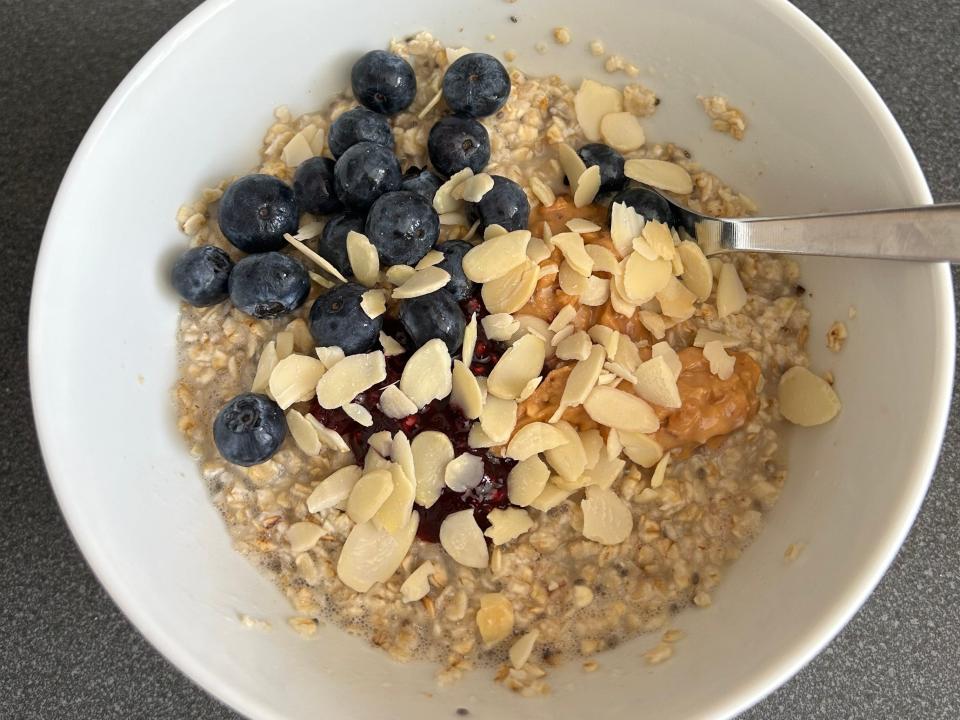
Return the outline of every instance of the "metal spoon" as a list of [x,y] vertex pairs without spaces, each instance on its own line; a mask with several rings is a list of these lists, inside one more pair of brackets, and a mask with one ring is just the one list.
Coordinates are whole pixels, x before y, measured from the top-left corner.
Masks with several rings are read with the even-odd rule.
[[960,263],[960,202],[898,209],[875,210],[795,216],[723,219],[701,214],[680,206],[654,188],[642,185],[669,204],[677,221],[699,244],[706,255],[737,251],[921,261],[943,261]]

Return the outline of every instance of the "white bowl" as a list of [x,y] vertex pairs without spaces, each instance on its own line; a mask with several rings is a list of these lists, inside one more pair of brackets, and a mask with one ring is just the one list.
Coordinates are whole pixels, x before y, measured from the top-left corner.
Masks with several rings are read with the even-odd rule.
[[[236,710],[255,718],[313,718],[333,707],[342,718],[445,718],[465,706],[478,718],[619,717],[650,707],[660,719],[728,716],[747,707],[793,674],[830,640],[862,603],[896,553],[918,509],[938,454],[947,412],[954,350],[952,291],[947,266],[820,259],[802,263],[813,319],[809,343],[815,368],[834,371],[845,408],[835,423],[790,435],[790,478],[763,534],[731,569],[709,610],[683,612],[675,623],[688,633],[671,662],[650,669],[639,658],[654,638],[639,638],[599,657],[602,671],[586,676],[575,662],[551,675],[552,696],[526,701],[492,684],[490,671],[478,671],[453,687],[437,691],[428,664],[400,664],[330,626],[309,642],[287,629],[288,605],[275,587],[229,547],[227,535],[176,430],[169,391],[174,381],[177,304],[164,278],[172,254],[184,246],[173,219],[179,204],[207,183],[250,167],[274,107],[285,102],[298,112],[314,108],[347,82],[350,63],[361,52],[425,27],[452,45],[521,52],[520,66],[533,73],[558,73],[575,82],[584,74],[611,80],[584,48],[594,37],[655,73],[643,77],[665,101],[647,126],[649,138],[673,138],[772,213],[892,206],[931,201],[921,173],[899,128],[871,86],[835,44],[786,1],[756,0],[722,3],[709,0],[475,3],[460,13],[435,0],[324,2],[313,0],[210,0],[172,30],[130,73],[95,120],[69,168],[48,221],[36,275],[30,326],[30,361],[35,414],[48,471],[70,528],[101,582],[142,633],[182,671]],[[711,131],[693,97],[717,91],[743,105],[751,124],[741,144]],[[850,340],[839,356],[825,350],[824,331],[835,318],[849,322]],[[575,41],[564,49],[549,42],[550,27],[569,26]],[[238,611],[273,622],[272,633],[241,627]],[[797,540],[807,545],[796,563],[784,564],[784,549]],[[546,55],[532,51],[541,38],[549,40]]]

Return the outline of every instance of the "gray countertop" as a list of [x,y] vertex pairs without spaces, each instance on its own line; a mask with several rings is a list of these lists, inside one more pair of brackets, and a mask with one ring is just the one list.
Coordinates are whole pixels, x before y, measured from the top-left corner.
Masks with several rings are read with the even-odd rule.
[[[115,0],[24,2],[0,0],[0,209],[0,254],[9,304],[0,316],[0,365],[3,369],[0,437],[0,718],[150,718],[154,720],[237,717],[187,680],[138,635],[98,585],[68,534],[47,482],[30,417],[26,353],[28,304],[34,261],[48,210],[70,157],[102,103],[141,55],[197,3],[193,0]],[[960,516],[958,402],[956,389],[943,455],[919,518],[899,556],[868,602],[841,634],[801,673],[742,717],[754,719],[917,718],[960,718],[960,587]],[[960,201],[960,0],[797,0],[796,4],[831,34],[871,79],[900,122],[916,152],[937,201]]]

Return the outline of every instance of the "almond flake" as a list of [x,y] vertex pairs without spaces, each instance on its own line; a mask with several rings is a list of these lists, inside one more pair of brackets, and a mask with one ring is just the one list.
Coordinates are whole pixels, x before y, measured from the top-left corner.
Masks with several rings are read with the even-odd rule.
[[519,322],[514,319],[512,315],[505,313],[496,313],[484,317],[480,321],[486,336],[491,340],[503,342],[512,338],[519,328]]
[[492,440],[498,443],[504,443],[508,441],[516,425],[517,413],[517,400],[502,399],[491,394],[486,400],[479,418],[481,427],[486,435]]
[[483,396],[477,379],[466,365],[461,360],[454,360],[452,375],[452,388],[450,398],[451,404],[458,408],[467,419],[474,420],[480,417],[483,409]]
[[434,210],[441,215],[459,210],[463,205],[462,200],[457,200],[452,197],[452,192],[462,183],[474,174],[471,168],[465,167],[454,175],[438,189],[434,196],[433,203]]
[[292,354],[293,350],[293,334],[289,332],[284,331],[277,333],[275,340],[276,344],[276,351],[278,360],[282,360]]
[[618,202],[613,204],[611,208],[611,240],[620,257],[626,257],[632,251],[634,238],[640,237],[646,220],[634,208]]
[[606,386],[620,383],[620,378],[611,372],[603,371],[599,376],[597,384],[602,386]]
[[552,206],[556,201],[556,197],[552,189],[537,176],[531,176],[527,182],[533,195],[540,201],[543,206],[548,207]]
[[347,513],[351,520],[358,524],[370,521],[394,490],[394,482],[392,474],[389,470],[379,469],[365,474],[359,478],[350,494],[347,503]]
[[554,347],[558,346],[560,343],[568,337],[574,334],[576,330],[575,326],[571,324],[565,326],[554,334],[550,341],[550,345]]
[[415,484],[417,480],[415,472],[415,465],[410,442],[406,435],[401,431],[397,431],[391,439],[390,456],[393,461],[398,464],[410,481]]
[[604,325],[594,325],[589,329],[588,333],[595,343],[599,344],[604,348],[607,358],[615,358],[619,348],[621,334],[617,331]]
[[335,346],[328,346],[326,347],[319,347],[315,348],[315,352],[318,358],[327,370],[331,368],[346,357],[341,347]]
[[553,232],[550,225],[547,221],[542,221],[542,237],[544,241],[548,246],[552,248],[552,242]]
[[472,363],[478,335],[477,326],[477,313],[473,312],[470,320],[465,326],[464,335],[461,348],[461,357],[464,364],[468,365]]
[[534,455],[559,446],[565,443],[566,439],[562,432],[551,425],[541,422],[534,422],[526,425],[518,430],[508,444],[506,456],[516,460],[525,460]]
[[323,229],[324,223],[317,221],[304,224],[300,227],[294,237],[302,241],[310,240],[321,235]]
[[585,469],[589,471],[594,469],[600,460],[601,454],[604,448],[604,440],[598,429],[591,429],[579,433],[579,437],[586,457],[586,464]]
[[406,265],[393,265],[386,270],[385,275],[387,281],[394,286],[402,285],[414,275],[416,271],[413,267]]
[[642,233],[642,237],[647,243],[650,249],[654,251],[658,257],[667,260],[672,260],[676,252],[672,233],[670,228],[665,224],[658,221],[650,221],[645,224]]
[[587,288],[580,294],[579,299],[584,306],[591,307],[599,307],[603,305],[608,301],[610,294],[610,280],[594,276],[590,276],[587,280]]
[[651,347],[652,357],[662,357],[672,372],[675,379],[679,377],[682,371],[682,363],[676,351],[666,342],[658,342]]
[[514,317],[520,326],[518,331],[510,341],[514,343],[527,334],[531,334],[541,339],[548,346],[553,334],[547,322],[541,318],[531,315],[521,314]]
[[385,313],[386,309],[386,295],[384,291],[379,289],[373,289],[362,293],[360,306],[370,319],[375,318]]
[[290,234],[284,234],[284,239],[300,252],[310,259],[325,271],[341,282],[347,282],[346,278],[328,261],[312,250],[299,240]]
[[450,439],[445,435],[436,431],[424,431],[415,436],[411,443],[411,447],[416,477],[416,503],[426,508],[431,507],[439,498],[444,486],[445,468],[454,457],[454,450]]
[[472,425],[468,434],[468,447],[473,449],[490,448],[501,444],[494,441],[487,436],[478,422]]
[[616,276],[620,271],[620,266],[613,252],[608,248],[602,245],[593,243],[585,246],[585,251],[593,262],[593,272],[606,272]]
[[538,280],[547,277],[558,274],[559,272],[559,267],[556,263],[552,263],[541,266],[538,273]]
[[614,429],[610,429],[607,435],[606,444],[606,453],[608,460],[612,460],[618,458],[623,448],[619,431]]
[[463,566],[484,569],[489,565],[489,556],[485,538],[474,517],[472,508],[449,514],[440,525],[439,536],[440,544],[451,558]]
[[[639,254],[644,258],[648,260],[655,260],[660,259],[660,255],[643,236],[633,238],[633,243],[632,243],[634,251]],[[648,227],[645,223],[644,228]]]
[[397,300],[418,297],[431,293],[445,286],[450,281],[450,274],[442,268],[430,266],[416,272],[400,286],[393,291],[392,298]]
[[380,264],[377,250],[365,235],[352,230],[347,233],[346,246],[351,269],[358,282],[368,287],[373,287],[379,279]]
[[593,203],[599,191],[601,183],[600,170],[599,165],[593,165],[586,170],[579,178],[574,196],[574,203],[575,207],[580,208],[585,207]]
[[460,239],[464,241],[470,241],[475,236],[480,225],[480,220],[477,218],[469,228],[465,235]]
[[534,524],[527,511],[519,508],[508,508],[490,510],[487,517],[491,524],[484,534],[491,539],[494,546],[504,545],[530,530]]
[[552,420],[560,418],[566,408],[575,407],[583,403],[597,384],[606,356],[604,349],[600,345],[595,345],[590,348],[590,352],[586,359],[579,362],[575,365],[568,378],[562,394],[559,406]]
[[442,340],[435,338],[422,345],[409,359],[403,370],[398,387],[421,409],[434,400],[448,397],[452,388],[451,359],[446,346]]
[[253,381],[251,390],[255,393],[263,393],[268,389],[269,379],[278,362],[278,356],[276,350],[274,341],[269,341],[263,348],[259,359],[255,377]]
[[735,368],[735,358],[727,353],[719,341],[710,341],[705,344],[703,350],[703,356],[709,361],[710,371],[722,380],[727,380],[732,376]]
[[655,339],[661,339],[665,337],[666,326],[663,318],[656,313],[648,311],[641,310],[639,314],[639,318],[642,325],[653,335]]
[[670,454],[666,453],[658,462],[656,466],[650,482],[650,486],[655,489],[661,487],[664,481],[666,470],[669,464],[670,458]]
[[482,481],[484,473],[483,459],[471,453],[464,453],[449,461],[446,465],[444,471],[444,482],[447,487],[456,492],[461,493],[474,488]]
[[545,451],[545,459],[556,474],[569,483],[577,481],[582,475],[586,467],[586,453],[579,435],[575,429],[568,423],[561,420],[554,424],[554,427],[562,433],[565,439],[565,443],[549,450]]
[[361,475],[361,469],[356,465],[349,465],[335,471],[326,477],[312,492],[306,501],[307,510],[312,513],[318,513],[334,507],[347,500],[354,486]]
[[390,471],[392,463],[372,447],[368,449],[364,459],[363,472],[366,473],[382,469]]
[[644,468],[649,468],[654,466],[663,458],[664,450],[650,435],[639,433],[632,433],[624,432],[619,434],[619,438],[623,445],[623,452],[631,461]]
[[652,299],[655,295],[666,287],[672,277],[672,264],[666,260],[650,260],[634,251],[627,259],[623,279],[623,288],[625,292],[625,299],[637,304],[642,304]]
[[429,577],[436,572],[436,566],[429,560],[424,562],[405,579],[400,588],[402,603],[408,603],[418,601],[425,597],[429,594],[430,588]]
[[565,224],[569,231],[581,234],[601,231],[601,227],[595,223],[585,218],[574,217],[566,221]]
[[576,117],[586,138],[592,142],[600,141],[601,137],[601,120],[606,114],[623,112],[623,101],[622,94],[618,89],[601,84],[589,79],[584,79],[581,84],[575,96],[574,105]]
[[439,90],[423,108],[417,114],[418,119],[424,119],[429,113],[439,102],[443,95],[442,90]]
[[407,417],[416,413],[418,409],[416,404],[404,393],[395,385],[388,385],[381,393],[378,406],[384,415],[392,419],[401,419]]
[[323,531],[320,526],[312,522],[306,521],[300,521],[292,524],[286,532],[285,536],[290,546],[290,551],[295,554],[306,552],[316,545],[323,533]]
[[696,297],[689,289],[674,277],[670,277],[665,287],[655,295],[664,315],[681,321],[688,319],[693,316]]
[[286,414],[287,425],[291,435],[297,447],[307,455],[313,457],[318,456],[322,448],[322,444],[320,440],[317,432],[313,425],[307,421],[303,414],[291,409]]
[[562,488],[551,482],[544,489],[539,496],[530,503],[530,506],[542,512],[547,512],[558,506],[566,500],[575,490]]
[[682,262],[682,274],[681,278],[684,284],[700,301],[704,301],[710,296],[713,286],[713,273],[709,262],[698,244],[688,240],[681,242],[677,248],[677,256]]
[[546,486],[550,476],[550,470],[540,458],[535,454],[520,462],[511,469],[507,477],[508,497],[511,503],[519,507],[525,507],[535,500],[543,491]]
[[327,370],[319,360],[305,355],[293,354],[278,362],[271,373],[269,381],[269,391],[279,406],[285,410],[295,403],[308,400],[314,396],[318,382]]
[[532,335],[526,335],[518,340],[506,350],[488,376],[487,385],[490,394],[503,399],[517,399],[528,381],[540,375],[545,360],[546,343]]
[[467,218],[465,213],[460,211],[445,213],[438,216],[440,226],[467,226]]
[[481,596],[480,601],[480,607],[476,615],[476,624],[486,647],[491,647],[508,637],[512,634],[514,625],[514,615],[511,603],[502,593],[489,593]]
[[704,328],[699,328],[692,344],[696,347],[703,347],[709,342],[720,342],[723,348],[731,348],[741,344],[740,339],[729,336]]
[[584,409],[591,418],[599,424],[625,431],[647,433],[654,432],[659,429],[660,424],[656,414],[647,402],[635,395],[610,387],[597,386],[591,392],[583,404]]
[[778,396],[781,415],[790,422],[800,426],[809,427],[827,423],[837,415],[841,408],[841,403],[836,393],[829,383],[806,368],[799,366],[794,366],[787,370],[781,377],[778,388]]
[[419,521],[419,515],[414,512],[404,527],[393,534],[369,522],[356,525],[351,531],[343,545],[337,564],[337,577],[348,587],[358,592],[365,593],[377,582],[386,582],[400,566],[414,539]]
[[521,403],[533,394],[542,382],[543,378],[541,375],[532,379],[525,385],[518,398]]
[[392,448],[393,437],[389,431],[384,430],[376,432],[370,436],[367,442],[369,446],[385,457],[389,456]]
[[358,395],[386,378],[385,358],[381,351],[364,354],[351,355],[338,362],[323,375],[316,384],[316,393],[319,404],[325,409],[339,408],[350,402]]
[[693,182],[689,172],[679,165],[668,161],[649,159],[630,159],[625,162],[624,173],[628,178],[652,187],[683,195],[689,195],[693,189]]
[[482,286],[481,295],[485,305],[490,312],[499,312],[512,313],[518,311],[528,302],[534,291],[539,277],[539,266],[528,259],[526,263],[513,269],[505,275]]
[[583,535],[588,539],[604,545],[615,545],[625,541],[633,528],[633,515],[625,502],[611,490],[595,486],[587,487],[585,499],[580,502],[583,513]]
[[325,426],[311,414],[304,416],[314,427],[323,445],[336,452],[342,453],[346,453],[350,452],[350,448],[339,433]]
[[586,166],[575,150],[565,143],[559,143],[557,147],[559,162],[569,183],[571,192],[575,193],[579,179],[586,170]]
[[428,267],[432,267],[440,263],[445,259],[445,255],[441,252],[437,250],[431,250],[419,261],[415,267],[415,270],[421,270]]
[[681,401],[675,375],[664,356],[655,356],[640,365],[635,374],[634,389],[639,396],[648,402],[667,408],[681,408]]
[[527,245],[532,237],[529,230],[517,230],[484,241],[467,252],[463,258],[463,270],[466,277],[475,282],[486,283],[504,276],[512,270],[530,261],[526,254]]
[[462,183],[459,188],[462,194],[462,199],[468,202],[476,203],[480,201],[484,196],[488,192],[494,187],[494,182],[492,177],[486,173],[479,173],[469,178]]
[[576,331],[558,344],[556,348],[556,357],[562,360],[584,360],[589,356],[591,345],[590,339],[586,332],[582,331]]
[[290,139],[284,147],[281,153],[281,158],[285,165],[292,168],[296,168],[303,162],[313,157],[314,153],[308,140],[301,131]]
[[550,258],[552,254],[552,250],[544,241],[539,238],[533,237],[527,245],[526,253],[528,258],[533,262],[540,263]]
[[560,266],[558,281],[561,289],[565,294],[573,296],[579,296],[584,293],[589,289],[589,285],[588,278],[581,273],[577,272],[565,259]]
[[483,240],[485,241],[507,234],[508,231],[502,226],[498,224],[492,224],[485,227],[483,234]]
[[583,238],[577,232],[564,232],[554,235],[552,240],[554,247],[560,249],[566,261],[572,269],[581,275],[589,277],[593,270],[593,260],[584,248]]
[[604,369],[605,371],[613,374],[619,378],[628,382],[632,383],[636,382],[636,377],[634,373],[615,361],[607,361],[604,365]]
[[380,343],[385,357],[390,357],[402,354],[405,352],[405,348],[397,341],[392,337],[381,331],[379,334]]
[[396,532],[409,521],[413,509],[415,490],[415,484],[412,478],[408,477],[398,463],[392,463],[390,470],[393,483],[393,490],[386,500],[381,505],[373,517],[374,524],[389,532]]
[[723,263],[720,269],[716,297],[716,304],[719,317],[724,318],[741,310],[747,302],[747,295],[736,269],[732,263]]
[[609,488],[621,477],[626,466],[626,461],[618,457],[610,458],[605,455],[599,457],[595,466],[588,470],[586,477],[582,484],[585,488],[592,485],[603,488]]
[[[614,361],[631,372],[635,372],[642,362],[638,346],[634,343],[630,341],[629,337],[621,335],[614,356]],[[659,354],[654,351],[654,355]]]
[[533,629],[514,642],[509,651],[509,657],[511,664],[514,669],[519,670],[524,667],[531,655],[536,642],[539,636],[539,630]]
[[614,275],[613,281],[610,285],[610,303],[613,310],[624,317],[631,318],[635,314],[636,306],[624,298],[622,290],[622,277],[618,275]]
[[569,304],[563,306],[548,326],[551,331],[556,332],[562,329],[573,321],[577,313],[577,307],[573,304]]
[[645,134],[642,126],[637,117],[628,112],[608,113],[600,119],[600,133],[605,143],[616,150],[622,153],[630,152],[639,148],[645,144]]

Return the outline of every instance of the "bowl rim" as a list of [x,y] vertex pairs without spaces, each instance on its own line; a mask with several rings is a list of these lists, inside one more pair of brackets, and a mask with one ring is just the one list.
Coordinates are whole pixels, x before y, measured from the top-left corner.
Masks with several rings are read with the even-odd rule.
[[[61,197],[67,194],[80,167],[91,157],[100,139],[129,96],[186,39],[238,0],[206,0],[171,28],[132,68],[102,107],[82,139],[66,171],[48,215],[35,269],[29,316],[28,358],[32,408],[42,456],[52,488],[64,519],[91,570],[117,606],[143,637],[192,682],[236,711],[248,717],[282,719],[278,713],[241,687],[225,682],[182,648],[177,638],[154,623],[97,542],[94,530],[72,515],[68,468],[57,459],[55,439],[43,421],[45,411],[51,408],[36,372],[40,333],[38,308],[48,288],[48,267],[54,262],[48,238],[65,219],[61,212]],[[750,678],[736,691],[719,699],[711,710],[711,717],[729,718],[756,704],[796,674],[838,634],[868,598],[896,556],[912,526],[927,491],[938,460],[949,411],[954,372],[955,333],[953,288],[949,265],[943,262],[934,268],[934,291],[941,320],[937,331],[943,342],[935,367],[934,385],[939,391],[930,401],[925,440],[915,454],[908,495],[898,519],[877,542],[873,553],[847,590],[834,601],[832,610],[810,627],[788,656]],[[897,159],[912,198],[918,204],[932,203],[932,197],[918,162],[901,128],[869,80],[829,35],[787,0],[756,0],[815,46],[850,83],[850,87],[879,125]]]

